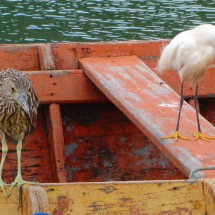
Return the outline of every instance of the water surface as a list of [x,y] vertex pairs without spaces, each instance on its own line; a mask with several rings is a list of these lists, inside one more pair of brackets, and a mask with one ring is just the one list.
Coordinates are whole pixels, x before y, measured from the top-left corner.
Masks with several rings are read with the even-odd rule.
[[50,42],[71,42],[94,41],[114,41],[137,40],[153,40],[163,38],[171,38],[181,31],[203,23],[210,23],[215,24],[215,0],[153,0],[149,1],[141,0],[66,0],[34,0],[28,1],[14,0],[1,1],[0,9],[1,19],[0,32],[0,43],[27,43]]

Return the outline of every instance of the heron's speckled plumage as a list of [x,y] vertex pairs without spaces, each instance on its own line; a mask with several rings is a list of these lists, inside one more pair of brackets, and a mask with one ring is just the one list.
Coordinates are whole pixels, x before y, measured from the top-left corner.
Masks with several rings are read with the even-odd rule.
[[[23,131],[25,135],[26,134],[31,133],[36,126],[37,120],[37,109],[39,104],[37,96],[32,86],[31,82],[26,75],[16,70],[12,69],[7,69],[0,72],[0,129],[8,136],[15,140],[19,141],[19,136]],[[15,96],[21,94],[25,94],[27,98],[27,104],[30,112],[27,112],[20,103],[17,96]]]

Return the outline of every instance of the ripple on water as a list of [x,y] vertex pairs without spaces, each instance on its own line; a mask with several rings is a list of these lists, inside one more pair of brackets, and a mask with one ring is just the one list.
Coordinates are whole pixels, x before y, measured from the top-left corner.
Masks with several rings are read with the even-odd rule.
[[68,0],[40,0],[42,1],[35,0],[22,2],[22,0],[7,0],[1,2],[0,8],[1,20],[0,31],[1,29],[1,43],[48,42],[89,41],[98,41],[102,40],[106,41],[127,40],[157,39],[164,38],[171,38],[181,31],[203,23],[215,23],[214,6],[213,1],[197,0],[190,1],[184,0],[165,0],[161,1],[157,0],[150,1],[138,0],[92,0],[86,1],[76,0],[72,1]]

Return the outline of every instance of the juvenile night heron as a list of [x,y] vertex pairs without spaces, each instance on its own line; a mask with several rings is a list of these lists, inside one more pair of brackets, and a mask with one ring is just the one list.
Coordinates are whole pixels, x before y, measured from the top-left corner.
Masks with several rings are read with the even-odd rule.
[[202,134],[198,112],[198,86],[199,82],[213,61],[215,56],[215,26],[208,24],[203,24],[193,29],[182,32],[175,36],[172,40],[164,49],[159,60],[158,65],[158,72],[162,73],[163,71],[172,69],[177,71],[180,77],[181,81],[181,94],[180,107],[179,111],[177,124],[175,133],[171,135],[162,138],[162,139],[173,138],[177,139],[180,138],[187,140],[188,138],[184,136],[179,133],[179,126],[181,111],[184,102],[183,89],[184,81],[187,80],[191,81],[192,83],[196,85],[196,90],[194,98],[198,128],[198,132],[194,134],[196,139],[202,139],[206,141],[209,139],[215,139],[214,137],[210,137]]
[[2,179],[2,173],[3,167],[7,153],[8,147],[6,141],[6,137],[18,143],[16,147],[18,163],[18,170],[17,175],[14,182],[10,184],[9,195],[16,184],[18,188],[18,200],[19,198],[19,190],[22,185],[27,183],[34,184],[34,182],[28,182],[22,179],[21,170],[21,157],[22,143],[24,139],[25,135],[31,133],[36,126],[37,118],[37,110],[39,103],[37,96],[30,81],[26,75],[16,70],[12,69],[7,69],[0,72],[0,134],[2,142],[2,156],[0,166],[0,185],[2,190],[5,197],[7,196],[4,186],[5,184]]

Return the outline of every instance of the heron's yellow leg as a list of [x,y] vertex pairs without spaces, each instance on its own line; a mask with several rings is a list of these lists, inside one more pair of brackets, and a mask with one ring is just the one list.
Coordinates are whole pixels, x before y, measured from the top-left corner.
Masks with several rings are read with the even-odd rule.
[[176,142],[178,139],[188,140],[190,139],[186,137],[179,133],[179,131],[174,131],[176,132],[171,135],[166,136],[160,138],[162,139],[167,139],[174,138]]
[[7,184],[2,180],[2,172],[5,160],[7,154],[8,148],[5,137],[5,134],[2,132],[0,132],[2,140],[2,156],[0,166],[0,186],[3,193],[6,198],[7,196],[4,186],[5,185]]
[[17,185],[18,199],[18,209],[20,205],[20,189],[23,184],[39,184],[35,182],[30,182],[22,179],[21,168],[21,158],[22,142],[22,137],[20,141],[19,139],[17,146],[16,150],[17,150],[18,167],[18,172],[16,177],[14,181],[14,182],[11,183],[10,188],[8,194],[9,195],[10,195],[14,186]]
[[210,139],[214,139],[215,141],[215,137],[207,136],[201,133],[202,132],[196,132],[198,133],[194,133],[195,140],[201,139],[208,142]]

